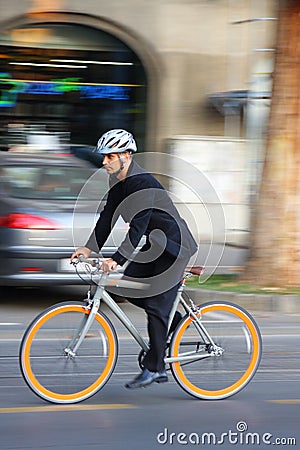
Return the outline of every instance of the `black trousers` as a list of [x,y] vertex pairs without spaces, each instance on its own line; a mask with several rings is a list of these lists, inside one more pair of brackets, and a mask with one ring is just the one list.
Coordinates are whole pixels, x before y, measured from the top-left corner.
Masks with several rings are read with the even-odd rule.
[[[155,284],[154,295],[146,296],[139,298],[132,298],[125,296],[129,302],[139,307],[144,309],[147,315],[148,323],[149,344],[150,348],[143,361],[144,367],[153,372],[165,370],[165,366],[164,361],[168,329],[169,316],[178,291],[179,286],[188,260],[182,259],[178,259],[164,251],[158,258],[153,261],[144,263],[132,261],[124,271],[124,276],[131,278],[143,278],[143,282]],[[157,290],[157,283],[163,286]],[[167,288],[166,290],[162,289],[164,284]],[[175,320],[179,321],[176,316]],[[166,278],[164,281],[164,273]]]

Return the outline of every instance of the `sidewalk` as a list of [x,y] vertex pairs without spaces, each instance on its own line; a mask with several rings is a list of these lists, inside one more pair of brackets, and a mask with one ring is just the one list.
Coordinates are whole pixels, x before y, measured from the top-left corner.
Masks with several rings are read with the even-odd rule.
[[246,294],[224,291],[218,291],[199,289],[191,289],[187,288],[187,291],[195,303],[201,303],[212,300],[229,301],[239,305],[250,311],[259,311],[272,312],[287,313],[291,314],[296,313],[300,313],[300,296],[294,295],[288,295],[268,294],[264,295],[260,294]]

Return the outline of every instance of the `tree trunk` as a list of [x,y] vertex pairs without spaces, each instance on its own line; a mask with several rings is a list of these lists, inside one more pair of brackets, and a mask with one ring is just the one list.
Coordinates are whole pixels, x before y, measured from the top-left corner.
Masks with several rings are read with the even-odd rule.
[[271,110],[265,159],[261,185],[257,207],[254,212],[253,227],[250,255],[242,279],[251,283],[259,285],[276,286],[300,285],[300,263],[299,230],[300,207],[299,188],[300,154],[300,0],[287,0],[280,3],[279,12],[278,33]]

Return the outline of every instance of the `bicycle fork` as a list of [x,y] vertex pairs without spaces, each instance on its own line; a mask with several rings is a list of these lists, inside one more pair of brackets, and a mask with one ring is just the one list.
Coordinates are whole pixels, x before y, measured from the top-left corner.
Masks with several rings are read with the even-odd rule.
[[68,346],[64,350],[65,356],[72,358],[76,357],[76,353],[81,344],[88,332],[92,324],[99,309],[100,305],[100,298],[97,298],[92,301],[90,299],[90,292],[89,290],[87,299],[88,301],[88,305],[84,307],[86,310],[90,309],[90,314],[85,314]]

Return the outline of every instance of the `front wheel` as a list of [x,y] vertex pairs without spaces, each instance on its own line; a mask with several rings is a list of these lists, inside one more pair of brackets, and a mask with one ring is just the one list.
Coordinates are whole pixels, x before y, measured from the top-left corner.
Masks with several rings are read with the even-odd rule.
[[73,354],[70,348],[78,338],[81,330],[91,310],[85,310],[83,302],[64,302],[52,306],[35,318],[27,329],[21,342],[20,351],[20,365],[23,376],[29,387],[40,397],[50,402],[63,404],[74,403],[87,399],[101,389],[111,376],[117,360],[118,348],[115,330],[107,317],[102,312],[97,312],[89,330],[75,354]]
[[209,302],[200,306],[197,314],[197,320],[188,315],[184,317],[176,329],[171,341],[169,355],[173,360],[171,367],[174,378],[185,391],[198,398],[215,400],[226,398],[238,392],[246,386],[254,375],[260,363],[262,348],[262,343],[259,328],[250,314],[241,307],[228,302]]

